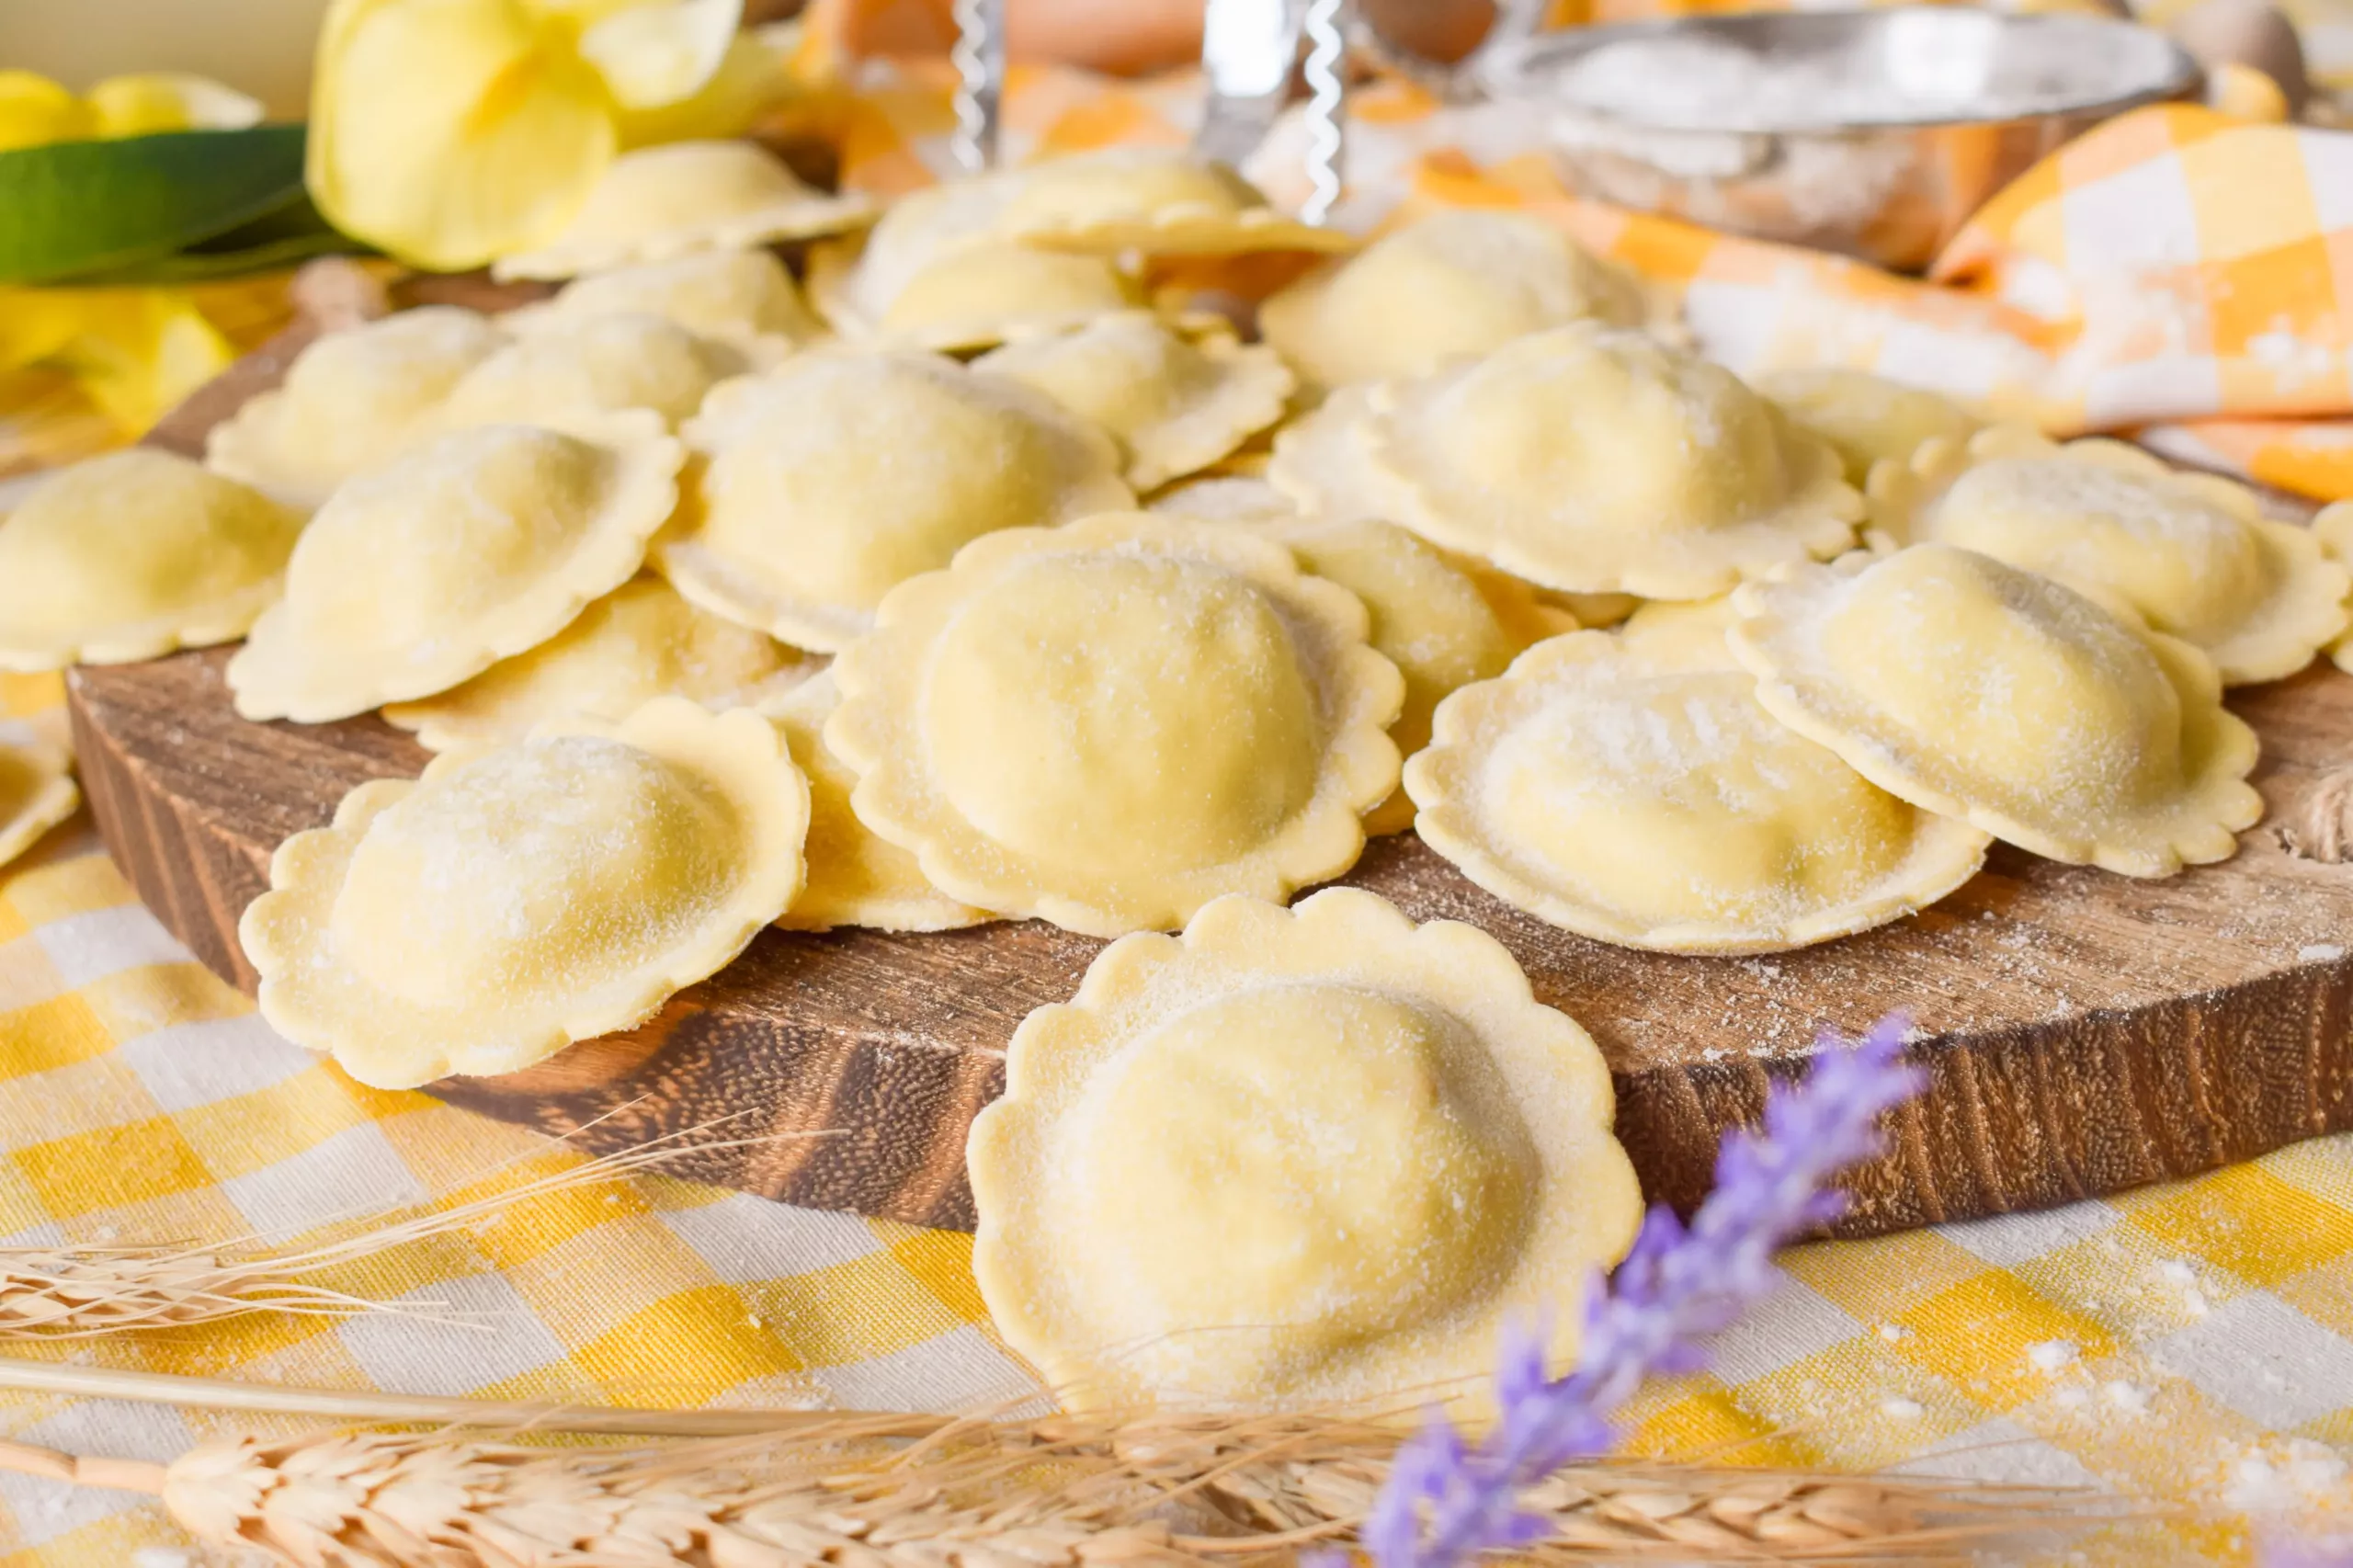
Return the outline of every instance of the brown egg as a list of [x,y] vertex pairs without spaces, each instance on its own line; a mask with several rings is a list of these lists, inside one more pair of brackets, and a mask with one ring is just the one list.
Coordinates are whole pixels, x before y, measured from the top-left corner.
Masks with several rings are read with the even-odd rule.
[[2282,11],[2263,0],[2204,0],[2174,20],[2169,30],[2188,52],[2208,68],[2228,61],[2261,71],[2279,86],[2291,116],[2301,114],[2311,93],[2302,50],[2295,27]]

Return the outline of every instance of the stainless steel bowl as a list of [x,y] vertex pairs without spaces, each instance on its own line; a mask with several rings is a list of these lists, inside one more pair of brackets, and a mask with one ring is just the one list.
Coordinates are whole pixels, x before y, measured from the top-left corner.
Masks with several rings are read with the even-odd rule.
[[[2122,110],[2193,93],[2201,80],[2196,62],[2163,34],[2129,23],[2075,15],[2009,15],[1961,7],[1911,6],[1867,11],[1757,13],[1679,18],[1548,33],[1496,50],[1476,68],[1485,93],[1544,115],[1553,153],[1582,194],[1730,231],[1848,254],[1900,270],[1923,267],[1984,200],[2054,147]],[[1786,92],[1714,94],[1699,71],[1687,70],[1670,91],[1655,91],[1661,68],[1680,61],[1737,65],[1750,83],[1779,75]],[[1833,71],[1866,88],[1808,97],[1803,90]],[[1646,54],[1650,85],[1628,73]]]

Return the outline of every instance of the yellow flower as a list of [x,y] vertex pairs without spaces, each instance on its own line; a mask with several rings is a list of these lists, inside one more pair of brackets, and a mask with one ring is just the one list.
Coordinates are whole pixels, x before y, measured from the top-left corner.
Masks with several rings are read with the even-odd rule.
[[306,176],[314,201],[339,228],[418,267],[460,270],[544,242],[567,222],[620,148],[650,140],[734,132],[781,93],[785,73],[778,51],[737,36],[743,0],[333,0],[322,31],[313,87]]
[[[83,397],[125,435],[138,434],[233,358],[230,343],[188,291],[160,288],[0,288],[0,374],[40,367],[71,375]],[[201,129],[234,129],[259,123],[263,111],[257,101],[206,78],[161,72],[108,78],[81,97],[31,71],[0,71],[0,152],[56,142]]]

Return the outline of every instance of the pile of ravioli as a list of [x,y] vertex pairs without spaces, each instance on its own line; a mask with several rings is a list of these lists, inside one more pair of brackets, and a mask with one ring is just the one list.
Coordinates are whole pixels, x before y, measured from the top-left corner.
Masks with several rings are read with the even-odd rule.
[[[2258,814],[2256,736],[2221,704],[2225,686],[2281,678],[2346,640],[2353,508],[2307,529],[2268,518],[2246,489],[2103,440],[2057,445],[1868,375],[1821,371],[1750,385],[1697,355],[1643,285],[1524,215],[1444,211],[1362,244],[1286,218],[1228,170],[1154,149],[1097,153],[926,189],[887,208],[814,191],[749,143],[684,143],[624,155],[565,234],[502,271],[568,282],[511,314],[418,308],[320,339],[212,434],[202,463],[138,449],[55,473],[0,522],[0,668],[126,661],[243,639],[225,676],[244,717],[315,724],[377,711],[438,755],[419,779],[370,782],[280,848],[241,930],[270,1022],[375,1085],[508,1071],[645,1018],[771,926],[927,932],[1028,917],[1111,938],[1072,1005],[1039,1010],[1011,1042],[1008,1095],[973,1130],[981,1284],[1006,1335],[1083,1402],[1358,1397],[1477,1373],[1506,1311],[1569,1298],[1629,1244],[1640,1209],[1598,1051],[1488,936],[1344,889],[1288,901],[1349,870],[1371,835],[1409,832],[1518,909],[1592,938],[1675,953],[1768,952],[1897,920],[1972,876],[1992,840],[2140,877],[2226,857]],[[63,755],[0,751],[0,859],[73,807]],[[1288,276],[1255,306],[1211,285]]]

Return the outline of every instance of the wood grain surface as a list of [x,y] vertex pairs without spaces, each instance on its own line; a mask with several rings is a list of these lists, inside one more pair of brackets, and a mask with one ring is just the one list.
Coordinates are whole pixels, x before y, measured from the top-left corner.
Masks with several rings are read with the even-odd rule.
[[[1758,959],[1677,958],[1614,949],[1550,927],[1491,898],[1409,836],[1375,842],[1348,881],[1388,896],[1415,918],[1465,919],[1500,937],[1529,972],[1539,996],[1575,1016],[1602,1044],[1619,1085],[1619,1127],[1650,1194],[1687,1209],[1705,1192],[1720,1132],[1757,1114],[1768,1081],[1801,1072],[1820,1026],[1856,1030],[1893,1007],[1911,1011],[1932,1089],[1903,1114],[1892,1153],[1859,1176],[1851,1234],[2035,1207],[2196,1172],[2353,1123],[2353,678],[2326,666],[2232,698],[2265,744],[2256,780],[2270,809],[2229,863],[2143,882],[1997,848],[1984,874],[1922,915],[1814,949]],[[705,1151],[685,1167],[705,1178],[795,1203],[962,1228],[973,1221],[961,1150],[971,1118],[1002,1088],[1004,1044],[1027,1011],[1069,996],[1100,943],[1034,922],[931,936],[764,934],[733,967],[675,998],[644,1028],[581,1044],[523,1074],[435,1085],[438,1096],[496,1118],[562,1133],[595,1121],[581,1142],[604,1150],[716,1122],[711,1142],[779,1131],[826,1136]],[[210,968],[251,990],[233,927],[285,835],[326,822],[342,793],[369,778],[415,775],[426,755],[373,718],[322,726],[248,723],[233,716],[216,650],[138,665],[74,670],[68,689],[85,785],[107,842],[142,897]],[[283,364],[286,347],[239,368],[158,434],[181,449]]]

